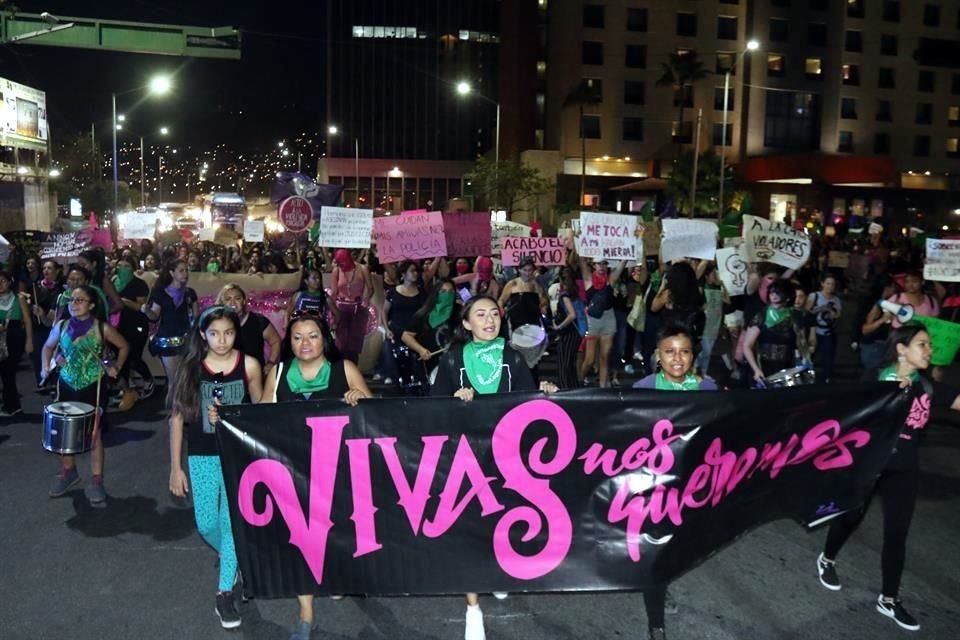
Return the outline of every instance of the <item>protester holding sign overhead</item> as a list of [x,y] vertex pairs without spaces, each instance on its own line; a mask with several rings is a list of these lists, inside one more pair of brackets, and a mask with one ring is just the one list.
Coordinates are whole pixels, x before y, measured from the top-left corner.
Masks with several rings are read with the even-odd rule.
[[[549,301],[545,291],[536,278],[536,266],[533,258],[525,257],[520,260],[518,267],[519,276],[507,282],[499,296],[499,302],[505,311],[511,344],[516,348],[522,348],[528,364],[533,370],[535,379],[537,376],[536,365],[546,347],[546,334],[543,329],[541,316],[549,307]],[[520,335],[527,341],[522,347],[518,347]]]
[[369,313],[368,309],[373,292],[373,287],[368,269],[363,265],[356,264],[349,249],[338,249],[334,255],[335,266],[332,276],[331,294],[334,299],[338,312],[336,335],[337,346],[344,358],[355,363],[358,361],[366,331]]
[[[431,396],[453,396],[470,403],[478,394],[487,394],[536,391],[537,387],[532,374],[522,356],[509,345],[501,335],[502,317],[499,302],[487,296],[479,296],[472,299],[463,307],[461,324],[456,328],[454,342],[450,349],[440,360],[435,381],[431,388]],[[477,593],[468,593],[464,640],[485,640],[484,624]],[[556,385],[542,381],[539,386],[541,391],[550,392],[558,391]]]
[[[874,494],[879,495],[883,503],[883,545],[881,559],[882,587],[875,606],[879,613],[892,619],[900,628],[915,631],[921,626],[899,600],[899,589],[906,558],[906,541],[915,507],[920,480],[919,459],[918,453],[932,409],[939,407],[960,411],[960,396],[956,389],[925,379],[922,374],[929,367],[933,349],[929,332],[917,322],[892,330],[888,343],[886,366],[879,374],[878,380],[899,382],[909,395],[911,407],[894,450],[874,486]],[[863,521],[867,505],[862,509],[846,512],[835,519],[828,532],[823,551],[816,560],[821,585],[836,592],[842,588],[835,562],[842,547]]]
[[579,260],[582,277],[586,287],[588,331],[580,378],[585,379],[595,361],[599,356],[598,371],[600,388],[609,388],[609,365],[610,355],[617,329],[613,297],[613,285],[619,281],[625,262],[621,260],[611,273],[606,260],[595,261],[591,267],[582,255]]

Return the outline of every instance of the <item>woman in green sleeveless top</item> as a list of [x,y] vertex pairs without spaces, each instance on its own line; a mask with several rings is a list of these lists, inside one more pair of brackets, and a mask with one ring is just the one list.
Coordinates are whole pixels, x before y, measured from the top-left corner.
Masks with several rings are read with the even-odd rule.
[[[106,366],[106,374],[115,379],[128,355],[128,343],[114,328],[104,321],[104,311],[97,291],[91,286],[84,285],[73,289],[69,305],[70,318],[55,325],[43,349],[42,360],[43,366],[42,377],[47,378],[52,357],[57,352],[57,364],[60,368],[56,401],[74,401],[88,404],[97,408],[100,413],[99,426],[95,431],[91,464],[93,473],[87,495],[92,503],[104,502],[106,496],[103,484],[104,450],[102,440],[103,406],[108,395],[107,389],[101,389],[104,341],[117,349],[117,361]],[[62,455],[62,470],[57,475],[49,493],[50,497],[60,497],[80,482],[73,455]]]

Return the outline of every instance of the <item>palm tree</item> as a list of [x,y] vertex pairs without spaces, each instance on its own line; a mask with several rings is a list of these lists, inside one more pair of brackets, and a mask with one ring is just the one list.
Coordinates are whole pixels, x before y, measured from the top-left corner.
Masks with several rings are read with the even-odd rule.
[[678,128],[674,136],[674,140],[677,144],[677,154],[680,155],[680,133],[682,128],[685,105],[684,98],[686,88],[709,75],[695,50],[683,52],[674,52],[669,54],[667,62],[662,63],[663,74],[656,84],[658,86],[668,86],[674,88],[674,102],[678,109]]
[[584,108],[589,105],[595,105],[600,103],[602,99],[596,88],[590,84],[587,80],[582,80],[566,97],[563,103],[563,109],[574,106],[578,107],[579,121],[579,133],[581,145],[581,171],[580,200],[578,206],[582,206],[585,190],[585,140],[583,126]]

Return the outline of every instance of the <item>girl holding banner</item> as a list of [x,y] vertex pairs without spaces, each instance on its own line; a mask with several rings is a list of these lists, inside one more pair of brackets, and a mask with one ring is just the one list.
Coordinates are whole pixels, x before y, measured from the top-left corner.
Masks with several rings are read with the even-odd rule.
[[[462,320],[455,333],[454,342],[449,351],[441,358],[431,392],[433,396],[453,396],[470,403],[478,394],[520,392],[535,392],[537,386],[529,368],[521,355],[509,346],[501,335],[502,323],[502,312],[498,301],[488,296],[477,296],[468,301],[462,310]],[[484,624],[477,593],[468,593],[464,640],[485,640]],[[552,393],[558,390],[555,384],[542,381],[539,386],[541,391]],[[506,597],[506,594],[494,594],[498,597]]]
[[[188,349],[171,387],[170,460],[169,490],[179,498],[192,491],[196,524],[201,537],[219,554],[219,577],[214,610],[224,629],[238,628],[241,623],[234,592],[239,578],[238,567],[215,431],[218,416],[215,410],[216,403],[231,405],[259,401],[262,393],[262,373],[256,359],[237,350],[235,342],[240,330],[240,319],[231,307],[219,305],[204,310],[188,337]],[[181,461],[184,430],[187,437],[189,483]]]
[[[921,373],[929,368],[932,354],[931,338],[925,327],[917,322],[893,330],[888,341],[887,366],[879,373],[879,380],[899,382],[907,392],[911,409],[887,465],[876,480],[874,494],[879,495],[883,503],[883,545],[881,561],[882,589],[876,603],[877,611],[905,629],[915,631],[920,629],[918,621],[906,609],[898,598],[900,582],[905,564],[906,541],[914,511],[920,479],[918,450],[932,409],[940,407],[960,411],[960,396],[956,389],[926,379]],[[823,551],[816,560],[821,584],[829,590],[839,591],[842,587],[836,568],[835,561],[844,544],[860,525],[868,505],[861,509],[845,513],[835,519],[828,532]]]

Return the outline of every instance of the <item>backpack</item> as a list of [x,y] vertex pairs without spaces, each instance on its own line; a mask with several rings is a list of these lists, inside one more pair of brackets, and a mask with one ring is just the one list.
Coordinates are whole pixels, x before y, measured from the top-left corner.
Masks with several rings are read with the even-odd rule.
[[588,292],[588,296],[587,315],[596,319],[602,318],[605,312],[613,307],[613,294],[611,285],[607,285],[600,289],[591,289],[592,294]]

